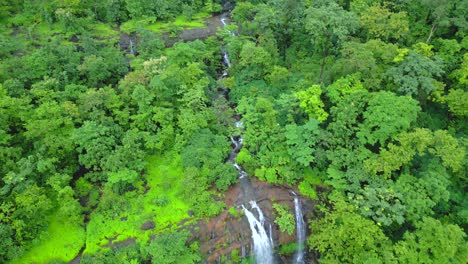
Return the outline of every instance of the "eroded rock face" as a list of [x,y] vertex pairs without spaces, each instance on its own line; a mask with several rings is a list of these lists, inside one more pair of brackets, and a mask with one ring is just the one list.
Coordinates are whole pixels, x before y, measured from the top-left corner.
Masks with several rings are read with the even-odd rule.
[[[240,184],[236,184],[227,191],[224,200],[227,206],[226,210],[216,217],[199,223],[193,232],[195,240],[200,241],[200,249],[205,258],[205,263],[220,263],[223,256],[230,260],[232,250],[237,250],[239,257],[248,257],[250,254],[252,241],[250,228],[242,210],[240,209],[240,205],[245,202]],[[280,244],[288,244],[296,241],[295,235],[289,235],[286,233],[282,233],[274,222],[275,216],[272,207],[272,203],[281,203],[287,205],[290,209],[290,213],[294,214],[294,196],[292,193],[293,189],[278,185],[274,185],[259,181],[252,177],[251,181],[253,189],[255,193],[257,203],[264,213],[266,222],[272,224],[273,238],[276,250]],[[306,219],[310,219],[313,207],[313,201],[304,197],[300,197],[303,205],[303,209]],[[277,256],[278,263],[292,263],[289,258]]]

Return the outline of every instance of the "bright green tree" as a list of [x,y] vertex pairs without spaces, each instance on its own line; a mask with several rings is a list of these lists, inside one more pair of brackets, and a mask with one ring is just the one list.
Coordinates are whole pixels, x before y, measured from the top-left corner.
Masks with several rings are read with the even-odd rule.
[[338,4],[333,1],[314,1],[313,5],[305,11],[306,14],[305,27],[313,43],[320,47],[322,54],[322,59],[320,75],[320,81],[322,79],[327,58],[331,47],[341,44],[349,35],[355,31],[358,25],[358,20],[355,14],[343,10]]
[[311,87],[303,91],[300,91],[294,94],[299,99],[300,103],[300,107],[308,114],[310,119],[316,119],[320,122],[324,122],[328,117],[328,113],[324,109],[324,104],[321,99],[322,91],[320,85],[312,85]]
[[324,217],[311,223],[311,228],[313,235],[309,237],[308,242],[310,247],[319,251],[321,255],[320,262],[323,263],[385,263],[392,260],[391,243],[379,227],[372,221],[367,219],[355,212],[352,207],[342,200],[339,200],[334,202],[334,211],[326,213]]
[[468,244],[465,240],[466,235],[462,229],[456,225],[443,223],[438,220],[429,217],[425,217],[415,225],[417,229],[413,232],[407,231],[404,235],[403,240],[399,241],[395,246],[395,254],[399,263],[460,263],[464,263],[468,257]]

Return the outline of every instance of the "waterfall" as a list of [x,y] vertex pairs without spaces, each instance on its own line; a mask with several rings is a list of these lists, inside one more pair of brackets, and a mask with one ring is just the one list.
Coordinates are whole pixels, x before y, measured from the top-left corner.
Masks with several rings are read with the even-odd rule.
[[[255,258],[257,264],[272,264],[274,263],[272,225],[269,223],[269,232],[266,231],[265,226],[265,218],[262,211],[255,201],[250,201],[251,211],[249,211],[243,204],[242,207],[249,223],[252,235],[252,251],[251,253]],[[229,156],[228,161],[231,162],[238,172],[240,182],[244,192],[249,193],[246,197],[251,197],[248,199],[254,199],[254,193],[246,171],[236,162],[237,155],[242,147],[243,138],[239,135],[229,137],[234,147]],[[231,67],[228,53],[223,47],[223,61],[227,68]],[[241,121],[235,121],[235,127],[242,130],[244,127]],[[223,24],[223,28],[227,25],[226,18],[221,18],[221,23]],[[225,69],[220,78],[225,78],[229,75]],[[245,249],[242,242],[242,256],[245,257]],[[234,36],[233,32],[229,31],[230,36]],[[255,211],[258,218],[254,215]]]
[[261,210],[258,206],[255,201],[251,201],[252,212],[255,208],[258,214],[258,218],[242,204],[242,207],[247,218],[252,232],[253,248],[256,263],[261,264],[270,264],[274,263],[273,250],[273,245],[271,237],[271,228],[270,231],[270,237],[267,233],[264,226],[265,219],[263,214]]
[[301,207],[300,202],[296,194],[294,193],[293,193],[295,197],[294,198],[295,213],[296,219],[296,224],[297,246],[297,250],[294,256],[294,263],[297,264],[305,264],[304,254],[304,250],[305,244],[304,246],[306,235],[306,230]]

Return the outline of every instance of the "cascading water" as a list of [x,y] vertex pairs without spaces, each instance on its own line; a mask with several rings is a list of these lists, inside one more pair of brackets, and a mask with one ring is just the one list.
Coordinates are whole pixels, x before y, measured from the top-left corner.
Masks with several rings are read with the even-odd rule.
[[[251,211],[249,211],[243,204],[242,207],[249,223],[252,235],[253,249],[253,253],[257,264],[274,264],[272,227],[270,223],[269,228],[269,235],[265,228],[265,218],[262,211],[254,200],[250,201]],[[242,147],[243,138],[239,135],[237,136],[231,136],[230,139],[234,147],[229,156],[228,161],[231,162],[238,172],[240,182],[246,197],[250,197],[247,199],[253,199],[254,197],[251,185],[247,174],[243,169],[236,161],[237,155]],[[227,68],[231,66],[227,50],[223,50],[223,61]],[[235,127],[242,129],[244,124],[240,121],[235,121]],[[223,27],[227,25],[225,17],[221,19]],[[228,76],[228,72],[224,71],[220,78],[224,78]],[[252,213],[255,209],[258,218]],[[230,36],[234,36],[233,32],[229,31]],[[244,245],[242,245],[243,257],[244,255]]]
[[231,66],[228,54],[225,50],[223,53],[223,57],[224,63],[228,66],[226,67],[230,67]]
[[131,38],[129,40],[129,44],[130,54],[135,55],[135,53],[133,47],[133,42]]
[[274,263],[273,250],[273,246],[272,242],[271,237],[269,237],[264,227],[264,217],[262,212],[258,206],[255,201],[251,201],[252,210],[255,209],[258,214],[258,220],[251,211],[249,211],[243,204],[242,207],[247,218],[252,232],[253,247],[256,263],[263,264],[269,264]]
[[294,263],[297,264],[305,264],[304,248],[305,246],[306,230],[302,211],[301,206],[299,199],[295,193],[293,191],[294,197],[295,214],[296,218],[296,226],[297,246],[297,250],[294,256]]

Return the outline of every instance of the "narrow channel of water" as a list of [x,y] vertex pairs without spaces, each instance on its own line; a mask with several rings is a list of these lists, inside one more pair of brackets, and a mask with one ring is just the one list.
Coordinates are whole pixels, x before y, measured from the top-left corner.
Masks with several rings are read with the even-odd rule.
[[304,251],[305,247],[306,232],[306,228],[303,215],[300,201],[297,195],[293,192],[294,196],[295,215],[296,221],[296,230],[297,248],[296,252],[294,256],[294,263],[297,264],[305,264],[305,255]]
[[[257,204],[255,200],[255,194],[247,173],[236,161],[237,156],[242,147],[243,139],[241,135],[234,135],[230,137],[230,139],[233,145],[233,149],[229,155],[228,162],[231,162],[238,172],[238,176],[242,190],[244,194],[244,198],[250,199],[249,206],[250,204],[250,210],[243,204],[241,206],[248,221],[252,234],[253,252],[251,252],[257,264],[271,264],[275,263],[273,254],[274,248],[273,244],[272,227],[270,223],[269,227],[269,232],[267,232],[265,226],[266,224],[264,215],[261,209]],[[231,67],[228,51],[223,47],[223,61],[226,67],[227,68]],[[243,127],[242,121],[238,120],[234,124],[238,129]],[[227,25],[226,18],[222,17],[221,21],[223,28]],[[225,70],[220,77],[220,79],[228,77],[227,71]],[[227,99],[228,93],[222,93]],[[228,32],[233,36],[234,36],[234,33]],[[242,249],[244,250],[244,245],[242,245]]]

